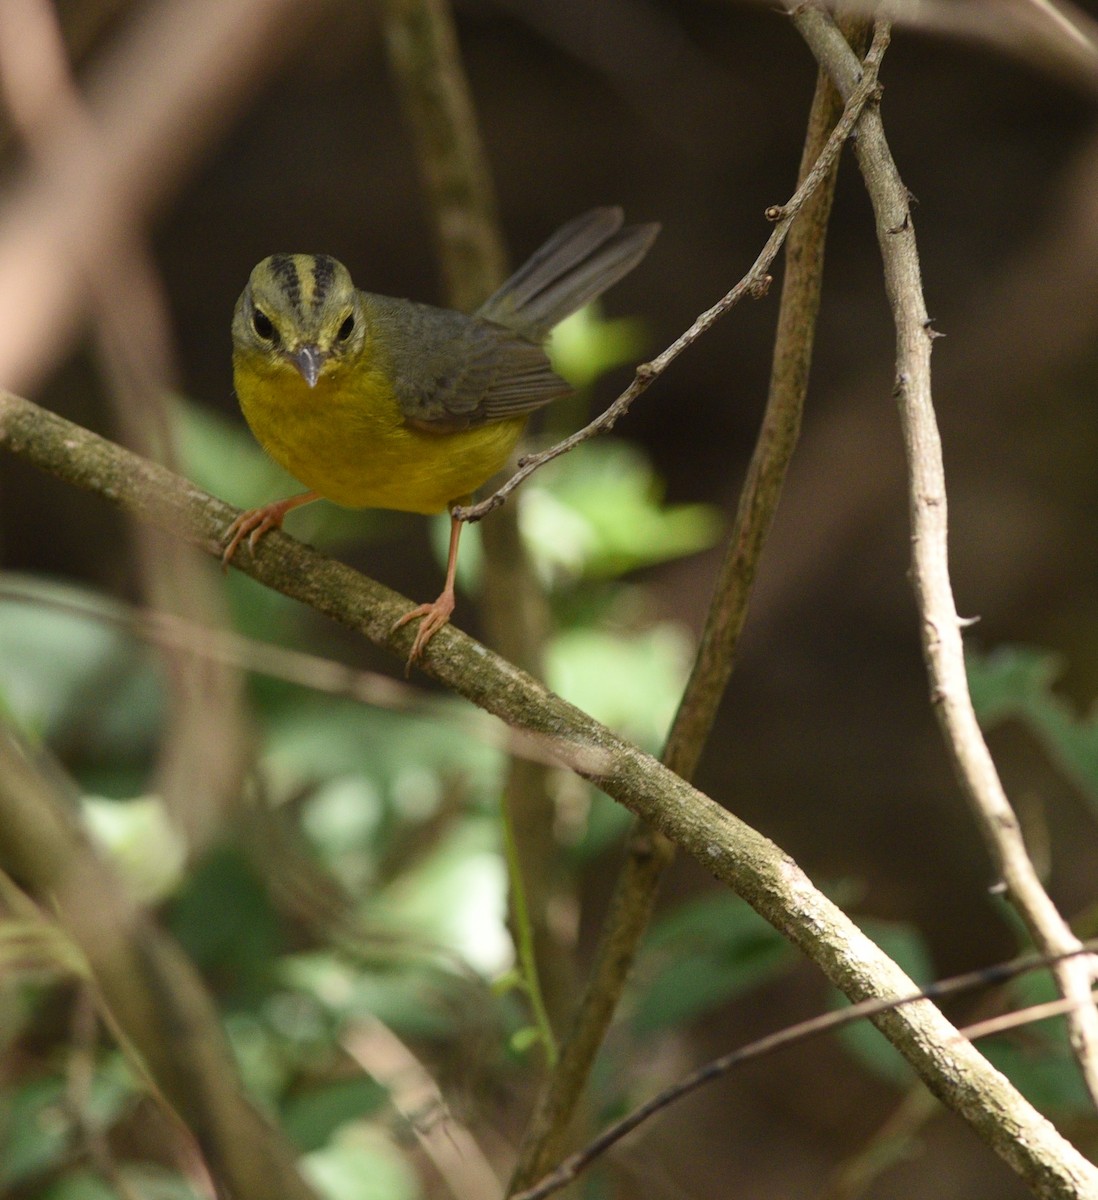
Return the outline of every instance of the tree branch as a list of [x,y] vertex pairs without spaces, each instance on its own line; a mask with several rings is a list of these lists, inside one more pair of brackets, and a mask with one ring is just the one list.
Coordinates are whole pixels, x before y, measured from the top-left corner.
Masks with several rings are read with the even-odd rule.
[[[824,259],[823,247],[839,161],[836,128],[843,114],[843,101],[824,73],[820,72],[810,114],[798,180],[803,203],[789,236],[767,406],[704,627],[699,650],[665,746],[662,761],[680,776],[689,778],[696,768],[730,677],[757,569],[797,440],[807,386]],[[604,921],[594,964],[556,1070],[552,1072],[525,1133],[511,1187],[524,1188],[542,1176],[560,1156],[568,1126],[618,1005],[657,898],[658,889],[675,850],[669,839],[641,823],[634,827]],[[875,47],[866,67],[866,96],[876,75],[881,56]],[[827,171],[815,168],[826,153]]]
[[[1081,946],[1047,894],[1027,853],[1018,820],[1006,795],[977,721],[968,688],[962,639],[962,621],[955,608],[948,566],[947,502],[941,444],[932,402],[930,358],[934,336],[922,291],[920,265],[907,193],[891,155],[878,108],[868,109],[854,148],[874,209],[887,289],[897,333],[896,394],[906,451],[913,550],[912,574],[920,613],[923,651],[929,676],[931,699],[959,780],[997,871],[1038,947],[1051,958]],[[1098,1013],[1090,999],[1093,959],[1068,959],[1053,968],[1062,993],[1074,1004],[1067,1018],[1071,1042],[1092,1098],[1098,1105]],[[789,5],[797,29],[845,96],[861,83],[861,66],[829,15],[816,5]]]
[[[647,755],[456,629],[447,626],[432,640],[424,656],[424,668],[442,683],[543,743],[561,763],[571,767],[684,849],[743,898],[804,953],[852,1000],[898,999],[916,990],[910,980],[845,914],[815,888],[793,860],[776,845]],[[873,1019],[943,1102],[959,1114],[1042,1198],[1098,1196],[1098,1171],[970,1045],[959,1040],[955,1029],[931,1003],[923,1001]],[[10,393],[0,391],[0,446],[219,557],[221,534],[236,511],[168,471]],[[388,589],[278,531],[268,535],[255,556],[242,556],[238,569],[331,617],[405,659],[414,633],[391,628],[410,603]]]

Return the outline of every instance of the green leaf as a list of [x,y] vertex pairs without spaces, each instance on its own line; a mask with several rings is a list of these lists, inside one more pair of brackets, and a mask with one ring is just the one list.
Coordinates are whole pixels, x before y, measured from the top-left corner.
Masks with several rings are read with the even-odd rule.
[[711,546],[719,534],[721,519],[715,507],[699,504],[663,505],[661,486],[651,464],[640,450],[623,441],[604,439],[582,444],[545,467],[525,485],[520,520],[522,531],[543,574],[548,578],[585,576],[609,579],[631,569],[687,555]]
[[1010,718],[1021,720],[1031,730],[1063,772],[1076,783],[1094,809],[1098,810],[1098,716],[1080,717],[1071,706],[1054,692],[1053,685],[1063,669],[1061,660],[1053,654],[1030,647],[1001,647],[988,655],[969,648],[965,652],[970,689],[980,722],[989,727]]
[[638,992],[631,1020],[636,1034],[646,1034],[685,1024],[774,977],[794,960],[786,941],[741,899],[725,894],[717,894],[682,903],[652,926],[638,970]]
[[282,1122],[287,1132],[301,1150],[305,1152],[318,1150],[327,1143],[341,1126],[374,1113],[387,1099],[387,1090],[370,1077],[364,1075],[327,1084],[290,1097],[282,1107]]
[[644,323],[636,318],[601,319],[599,305],[593,304],[584,307],[555,327],[549,346],[554,369],[578,389],[590,386],[602,375],[615,367],[634,362],[643,354],[647,339]]
[[[1085,1117],[1093,1113],[1093,1104],[1069,1044],[1064,1017],[1060,1016],[1039,1021],[997,1036],[981,1039],[978,1045],[985,1057],[1003,1072],[1040,1111],[1067,1117]],[[1010,986],[1010,1007],[1019,1010],[1060,998],[1051,976],[1044,972],[1033,972],[1013,980]]]
[[[74,1131],[71,1117],[64,1108],[65,1082],[59,1078],[50,1077],[31,1081],[6,1097],[3,1104],[4,1119],[0,1132],[0,1184],[8,1186],[23,1182],[57,1166],[67,1156]],[[82,1118],[93,1128],[105,1131],[116,1119],[133,1094],[132,1084],[122,1072],[110,1069],[95,1072]]]
[[662,744],[678,704],[691,661],[691,644],[688,634],[679,626],[664,621],[644,631],[626,635],[587,629],[567,629],[552,640],[545,657],[548,682],[555,691],[596,718],[644,747],[655,749]]
[[325,1147],[305,1156],[300,1163],[303,1174],[326,1200],[416,1200],[421,1195],[415,1173],[407,1159],[380,1131],[360,1123],[344,1129]]

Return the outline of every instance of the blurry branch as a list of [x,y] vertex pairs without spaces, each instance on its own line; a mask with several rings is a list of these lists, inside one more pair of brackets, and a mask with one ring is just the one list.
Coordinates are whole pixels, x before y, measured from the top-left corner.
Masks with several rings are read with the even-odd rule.
[[[658,762],[453,627],[443,628],[424,655],[424,668],[443,684],[542,743],[565,766],[583,762],[593,748],[602,764],[596,769],[572,768],[661,832],[744,899],[807,956],[854,1002],[869,998],[890,1002],[912,995],[915,985],[839,908],[815,888],[787,853]],[[957,1039],[956,1030],[931,1003],[923,1001],[872,1018],[944,1104],[957,1113],[1043,1198],[1098,1196],[1098,1171],[971,1046]],[[86,489],[219,557],[221,533],[236,511],[163,468],[8,392],[0,392],[0,445],[56,477]],[[392,628],[410,602],[380,584],[276,531],[268,535],[256,556],[244,556],[237,569],[357,631],[405,662],[414,632]],[[0,835],[51,883],[62,866],[53,851],[61,835],[42,844],[27,839],[35,827],[15,830],[8,814],[0,814]],[[76,905],[82,931],[89,934],[105,915],[98,905]],[[101,948],[119,937],[109,909]],[[288,1196],[287,1172],[267,1195]],[[15,786],[0,771],[0,788]]]
[[506,272],[506,254],[500,234],[494,190],[461,57],[448,0],[383,0],[384,28],[390,64],[401,95],[431,207],[437,247],[444,274],[448,302],[460,311],[472,312],[500,285]]
[[[481,713],[456,710],[420,689],[393,678],[291,648],[248,638],[230,630],[213,628],[168,613],[136,608],[100,596],[93,599],[43,584],[41,580],[0,572],[0,602],[22,603],[39,608],[45,606],[125,631],[150,645],[205,662],[259,674],[317,692],[348,699],[379,708],[425,716],[462,731],[487,746],[536,763],[551,765],[558,761],[541,747],[502,723]],[[587,767],[598,770],[598,756],[593,754]]]
[[386,1025],[375,1017],[360,1017],[342,1034],[343,1049],[386,1090],[391,1104],[408,1122],[422,1150],[435,1167],[456,1200],[493,1200],[500,1193],[500,1184],[488,1159],[468,1128],[457,1121],[447,1107],[438,1084],[404,1042]]
[[204,148],[227,129],[231,115],[279,54],[320,10],[288,0],[169,0],[146,7],[121,31],[107,60],[90,73],[88,107],[99,137],[85,139],[83,119],[62,119],[50,135],[56,149],[48,168],[36,165],[15,182],[0,213],[0,379],[8,386],[29,387],[42,378],[69,346],[91,299],[85,265],[89,259],[110,258],[131,219],[149,217]]
[[85,957],[109,1021],[140,1058],[156,1086],[195,1137],[213,1177],[237,1200],[317,1200],[297,1173],[291,1148],[245,1099],[231,1050],[225,1039],[217,1013],[194,968],[175,945],[129,900],[122,885],[95,851],[75,820],[73,805],[56,778],[48,778],[9,729],[0,726],[0,864],[41,903],[48,904]]
[[845,11],[858,11],[868,18],[883,9],[892,21],[923,33],[985,45],[1045,74],[1054,76],[1092,96],[1098,96],[1098,21],[1075,4],[1060,0],[890,0],[883,6],[879,0],[843,0],[839,7]]
[[[578,1175],[635,1129],[675,1103],[745,1063],[849,1026],[855,1022],[923,1000],[935,1000],[962,992],[994,985],[1052,964],[1053,960],[1043,956],[1029,956],[941,980],[901,998],[886,1002],[871,1000],[832,1010],[784,1028],[708,1062],[661,1091],[612,1124],[580,1150],[571,1155],[534,1186],[513,1195],[511,1200],[542,1200],[576,1179]],[[1049,1006],[1038,1006],[1009,1014],[1000,1027],[989,1021],[957,1031],[957,1039],[971,1039],[1053,1014],[1042,1011]],[[1061,957],[1060,961],[1092,950],[1083,948]],[[1062,1012],[1065,1001],[1057,1001],[1056,1012]]]
[[746,296],[760,297],[766,294],[772,280],[769,271],[783,244],[795,219],[809,198],[830,172],[843,146],[877,88],[876,72],[882,49],[871,59],[867,59],[865,74],[850,92],[843,113],[811,169],[786,204],[773,206],[765,213],[775,228],[751,268],[723,298],[696,318],[693,324],[657,357],[638,366],[633,380],[605,411],[583,428],[544,451],[521,458],[519,469],[491,495],[472,505],[455,508],[455,513],[461,520],[478,521],[504,503],[508,496],[528,477],[541,467],[598,434],[610,431],[636,400],[685,351]]
[[[504,280],[506,260],[490,168],[478,127],[476,112],[461,56],[449,0],[383,0],[384,24],[389,59],[413,138],[429,204],[449,303],[460,311],[473,312]],[[529,758],[511,764],[503,799],[509,831],[510,912],[525,988],[550,1059],[556,1055],[548,1013],[561,1010],[574,992],[570,959],[547,919],[557,868],[550,777]],[[548,603],[521,536],[517,511],[510,510],[482,528],[484,559],[479,602],[490,642],[505,658],[537,677],[543,676],[543,653],[550,626]]]
[[[847,114],[857,114],[873,89],[886,41],[873,45],[866,60],[863,92],[845,110],[838,93],[821,71],[817,80],[799,172],[797,219],[781,228],[789,237],[767,405],[695,660],[661,760],[684,779],[693,776],[732,671],[755,577],[798,436],[807,387],[822,280],[825,238],[839,162],[842,132],[855,128]],[[594,965],[559,1064],[542,1093],[521,1148],[512,1186],[520,1189],[541,1176],[559,1156],[570,1121],[618,1004],[655,903],[658,887],[674,852],[671,842],[645,825],[633,829],[604,923]]]
[[[948,563],[947,501],[940,438],[932,402],[930,356],[934,336],[923,298],[919,261],[907,192],[892,158],[878,108],[868,110],[854,147],[875,213],[886,284],[897,333],[896,394],[909,470],[909,501],[913,548],[913,578],[920,614],[923,649],[931,687],[931,699],[960,782],[997,871],[1037,946],[1051,958],[1079,948],[1080,943],[1045,891],[1029,857],[1016,815],[1008,800],[976,718],[967,684],[960,618],[954,605]],[[1060,988],[1072,1005],[1068,1018],[1069,1036],[1092,1098],[1098,1103],[1098,1013],[1089,997],[1094,965],[1088,959],[1069,959],[1053,968]],[[793,21],[812,51],[844,94],[850,94],[860,79],[860,65],[830,17],[820,8],[802,4],[793,10]]]
[[[168,394],[172,354],[167,305],[144,232],[140,213],[127,210],[127,195],[115,195],[114,235],[107,244],[76,242],[71,248],[88,296],[99,346],[125,441],[147,455],[172,463]],[[158,785],[177,828],[185,833],[192,850],[206,843],[224,822],[224,814],[239,795],[246,756],[239,681],[231,671],[211,668],[163,647],[170,710],[157,760]],[[16,130],[43,179],[64,178],[74,148],[107,159],[108,148],[72,77],[57,15],[48,0],[9,0],[0,7],[0,89]],[[224,605],[208,565],[183,544],[138,525],[135,537],[143,589],[153,610],[178,610],[207,623],[216,624]]]

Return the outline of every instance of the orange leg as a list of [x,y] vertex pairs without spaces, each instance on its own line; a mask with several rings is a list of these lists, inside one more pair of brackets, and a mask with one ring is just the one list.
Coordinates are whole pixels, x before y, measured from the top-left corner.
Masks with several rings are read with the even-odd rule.
[[283,500],[245,511],[231,523],[224,536],[229,540],[222,556],[222,566],[227,568],[242,540],[247,537],[249,548],[254,555],[261,537],[272,529],[281,528],[285,515],[292,509],[319,499],[318,493],[310,491]]
[[458,546],[463,523],[451,515],[451,530],[445,584],[442,592],[434,602],[422,604],[399,619],[393,626],[394,631],[409,622],[418,618],[422,619],[411,649],[407,664],[409,668],[421,655],[428,642],[449,620],[455,606],[455,580]]

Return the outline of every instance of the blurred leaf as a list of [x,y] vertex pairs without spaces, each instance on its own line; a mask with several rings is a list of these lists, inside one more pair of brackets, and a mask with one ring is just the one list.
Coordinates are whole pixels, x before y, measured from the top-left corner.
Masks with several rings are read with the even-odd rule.
[[[1001,1035],[980,1039],[979,1048],[992,1064],[999,1068],[1040,1111],[1067,1117],[1087,1117],[1093,1114],[1093,1104],[1070,1046],[1063,1015],[1030,1024]],[[1060,998],[1052,977],[1045,972],[1033,972],[1013,980],[1009,988],[1011,1008],[1021,1009]]]
[[599,439],[584,443],[546,466],[526,484],[520,517],[522,529],[535,558],[546,575],[613,577],[626,571],[690,554],[711,546],[720,532],[721,519],[715,507],[699,504],[664,506],[661,486],[648,459],[638,448],[619,440]]
[[610,847],[621,842],[633,821],[633,816],[627,809],[592,787],[588,789],[590,798],[582,835],[577,841],[567,847],[567,858],[575,869],[579,869]]
[[307,1180],[328,1200],[416,1200],[421,1194],[415,1173],[408,1161],[379,1130],[360,1123],[341,1130],[328,1145],[303,1157],[300,1166]]
[[637,1034],[645,1034],[688,1023],[773,977],[794,960],[786,941],[743,901],[724,892],[685,902],[655,922],[646,940],[638,974],[640,989],[631,1020]]
[[90,1173],[82,1172],[66,1176],[46,1188],[42,1195],[42,1200],[117,1200],[117,1193],[100,1178]]
[[436,944],[448,947],[477,970],[491,976],[511,965],[514,953],[506,923],[507,873],[498,849],[499,827],[493,820],[485,819],[455,825],[427,856],[423,857],[370,899],[369,917],[372,922],[394,931],[400,930]]
[[[129,635],[103,622],[43,603],[28,603],[6,600],[0,603],[0,697],[19,723],[49,740],[75,736],[98,757],[143,755],[153,744],[162,716],[161,688],[150,657]],[[108,600],[89,590],[33,578],[34,590],[85,607],[111,606]]]
[[1021,720],[1033,732],[1053,760],[1081,789],[1093,808],[1098,809],[1098,716],[1080,717],[1069,704],[1054,692],[1053,686],[1063,668],[1057,655],[1029,647],[1000,647],[987,655],[967,647],[966,662],[970,689],[979,720],[988,727],[1010,718]]
[[553,639],[546,653],[546,673],[550,686],[563,697],[645,748],[657,749],[664,741],[691,664],[691,643],[683,628],[669,623],[661,623],[641,632],[625,635],[586,629],[565,630]]
[[[57,1166],[67,1156],[73,1134],[72,1120],[64,1108],[65,1082],[56,1076],[30,1081],[8,1095],[3,1102],[3,1121],[0,1127],[0,1184],[10,1186],[24,1181]],[[116,1069],[95,1072],[82,1118],[94,1129],[106,1130],[119,1115],[134,1092],[127,1075]]]
[[239,1000],[254,995],[270,977],[271,961],[281,941],[279,923],[265,889],[244,857],[231,847],[214,848],[192,872],[170,908],[170,925],[175,935],[202,969],[216,978],[220,988]]
[[143,903],[154,903],[168,896],[180,884],[186,857],[186,848],[180,835],[170,822],[161,800],[156,797],[142,797],[121,801],[97,797],[85,797],[82,803],[84,817],[93,835],[112,857],[136,899]]
[[363,1075],[317,1087],[293,1096],[286,1101],[282,1109],[282,1122],[288,1134],[303,1152],[314,1151],[324,1146],[338,1129],[347,1123],[371,1114],[387,1101],[388,1091],[371,1077]]
[[555,327],[549,345],[549,349],[554,368],[577,389],[588,387],[609,370],[621,365],[635,362],[644,352],[647,341],[645,323],[637,318],[628,317],[605,320],[601,318],[599,304],[590,304],[581,309]]
[[[841,1029],[839,1036],[846,1049],[875,1076],[899,1088],[907,1088],[915,1078],[914,1071],[902,1056],[868,1020],[862,1019]],[[904,922],[894,922],[875,919],[858,919],[858,924],[869,937],[921,987],[934,980],[933,964],[923,936],[917,928]],[[836,992],[836,1002],[846,1005],[846,999]]]

